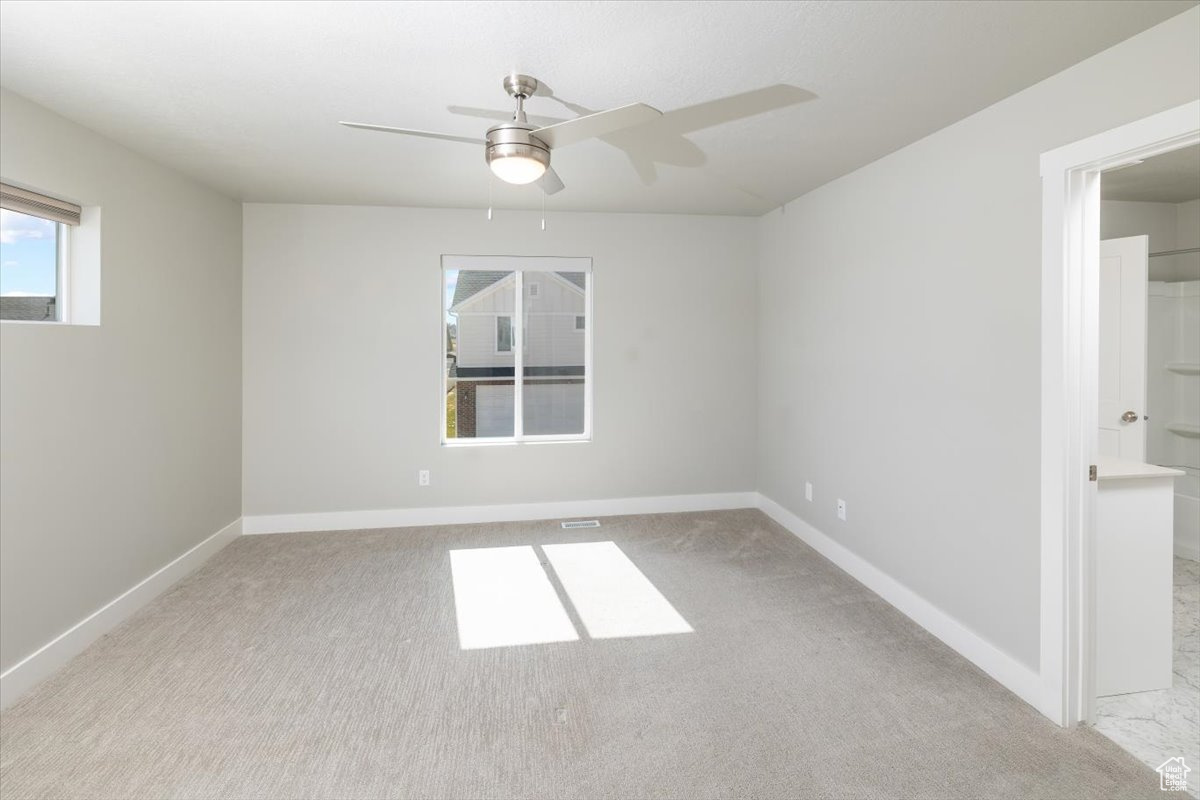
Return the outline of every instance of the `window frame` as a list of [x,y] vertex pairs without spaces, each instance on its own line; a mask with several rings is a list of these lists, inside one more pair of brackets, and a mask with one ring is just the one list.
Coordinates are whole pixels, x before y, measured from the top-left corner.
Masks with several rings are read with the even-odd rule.
[[[452,271],[474,270],[514,272],[514,304],[512,329],[514,435],[503,437],[448,438],[446,434],[446,395],[448,391],[444,344],[439,349],[439,440],[442,446],[451,448],[485,446],[560,443],[585,443],[593,440],[593,324],[585,324],[584,335],[584,430],[577,434],[525,434],[523,429],[524,351],[524,333],[525,272],[583,272],[585,276],[583,315],[587,319],[593,317],[593,280],[592,261],[591,257],[447,255],[441,257],[439,288],[439,344],[444,337],[447,310],[446,273]],[[509,315],[496,313],[496,317]]]
[[55,322],[69,322],[69,307],[70,267],[71,263],[70,258],[71,226],[59,221],[56,225],[56,275]]

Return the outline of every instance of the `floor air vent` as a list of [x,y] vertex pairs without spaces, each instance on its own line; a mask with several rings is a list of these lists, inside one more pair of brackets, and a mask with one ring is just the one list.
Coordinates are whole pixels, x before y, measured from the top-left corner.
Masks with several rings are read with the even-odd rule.
[[596,528],[600,527],[600,522],[597,520],[589,520],[585,521],[565,521],[560,524],[563,529],[586,528]]

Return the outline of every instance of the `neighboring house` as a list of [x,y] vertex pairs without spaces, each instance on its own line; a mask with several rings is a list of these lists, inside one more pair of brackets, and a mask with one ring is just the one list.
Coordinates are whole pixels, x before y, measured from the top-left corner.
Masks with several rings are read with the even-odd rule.
[[[584,380],[586,309],[584,273],[524,272],[524,336],[523,425],[526,434],[553,434],[582,433],[584,424]],[[514,405],[514,347],[515,275],[509,271],[460,271],[449,311],[456,319],[456,363],[448,372],[457,389],[457,437],[466,438],[513,435]]]

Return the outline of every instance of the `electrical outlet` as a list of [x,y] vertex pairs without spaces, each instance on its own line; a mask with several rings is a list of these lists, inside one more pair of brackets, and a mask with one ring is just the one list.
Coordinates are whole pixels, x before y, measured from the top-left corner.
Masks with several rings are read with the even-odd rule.
[[839,498],[837,501],[837,515],[839,519],[845,521],[847,517],[847,511],[846,502]]
[[805,482],[805,496],[807,501],[811,502],[813,499],[813,486],[811,482]]
[[418,486],[430,486],[430,470],[424,469],[419,471],[418,476]]

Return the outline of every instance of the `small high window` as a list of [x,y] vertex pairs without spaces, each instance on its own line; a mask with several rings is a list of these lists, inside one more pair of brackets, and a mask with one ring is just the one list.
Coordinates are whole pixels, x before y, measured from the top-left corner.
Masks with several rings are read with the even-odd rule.
[[0,320],[42,322],[63,321],[69,264],[67,256],[71,229],[79,224],[81,212],[80,206],[0,183]]

